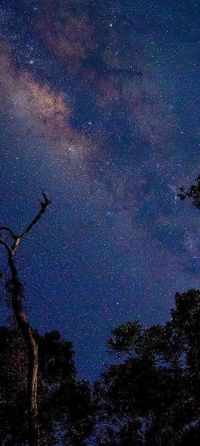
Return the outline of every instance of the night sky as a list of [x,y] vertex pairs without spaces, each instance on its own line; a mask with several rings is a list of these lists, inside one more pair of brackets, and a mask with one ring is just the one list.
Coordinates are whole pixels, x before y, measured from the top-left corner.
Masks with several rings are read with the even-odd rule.
[[[1,102],[0,123],[1,134],[0,145],[0,220],[17,231],[24,227],[37,212],[42,188],[52,200],[52,204],[39,224],[24,242],[17,259],[20,274],[26,290],[26,308],[33,325],[42,333],[47,330],[58,329],[64,338],[73,341],[78,374],[83,379],[95,379],[108,359],[106,342],[112,328],[127,320],[138,319],[146,325],[167,320],[176,292],[199,287],[200,241],[199,211],[190,204],[180,202],[175,195],[182,184],[189,185],[199,173],[200,131],[200,27],[200,6],[198,1],[190,0],[118,0],[0,0],[0,98]],[[8,321],[9,312],[1,297],[1,322]]]

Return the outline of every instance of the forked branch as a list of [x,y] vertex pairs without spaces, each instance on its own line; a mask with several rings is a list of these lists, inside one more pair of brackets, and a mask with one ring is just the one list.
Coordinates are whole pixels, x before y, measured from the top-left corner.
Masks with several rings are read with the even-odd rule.
[[[39,200],[40,202],[40,209],[33,219],[21,233],[17,235],[17,234],[12,231],[9,227],[5,226],[1,226],[0,229],[0,243],[5,247],[8,252],[12,252],[13,256],[14,255],[21,241],[31,230],[39,221],[44,213],[45,213],[48,207],[51,203],[51,201],[44,192],[43,190],[42,192],[43,200]],[[9,234],[13,240],[11,244],[9,244],[7,240],[2,236],[2,232],[5,232]]]

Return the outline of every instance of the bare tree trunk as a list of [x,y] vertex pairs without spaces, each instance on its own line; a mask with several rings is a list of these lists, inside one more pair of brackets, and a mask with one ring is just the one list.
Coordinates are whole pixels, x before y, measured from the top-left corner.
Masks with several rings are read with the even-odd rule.
[[12,304],[12,310],[27,347],[28,355],[27,389],[27,409],[28,417],[29,439],[29,446],[39,446],[39,428],[38,419],[37,396],[38,372],[38,346],[36,336],[26,316],[23,304],[23,292],[22,285],[19,278],[17,268],[15,262],[15,255],[21,241],[39,221],[42,216],[51,202],[43,192],[43,201],[40,201],[41,208],[30,223],[20,235],[16,235],[10,228],[3,226],[0,227],[0,231],[5,233],[12,238],[13,242],[9,243],[6,238],[3,238],[0,232],[0,243],[6,250],[8,257],[8,264],[10,272],[9,290],[11,294]]
[[27,321],[22,301],[22,286],[20,281],[18,275],[14,260],[14,255],[10,251],[8,258],[8,262],[11,273],[10,288],[12,300],[12,308],[19,328],[21,332],[28,350],[28,363],[27,386],[27,408],[28,416],[29,438],[29,442],[30,446],[39,446],[39,429],[38,422],[37,399],[37,392],[38,370],[38,346],[36,338],[33,330],[31,326]]

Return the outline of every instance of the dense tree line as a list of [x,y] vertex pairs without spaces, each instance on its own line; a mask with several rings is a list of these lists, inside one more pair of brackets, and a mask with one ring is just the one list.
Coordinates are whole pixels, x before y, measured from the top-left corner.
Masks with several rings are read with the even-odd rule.
[[[77,381],[71,342],[62,340],[58,332],[54,331],[41,336],[35,333],[39,348],[38,392],[39,445],[53,445],[57,444],[77,446],[86,445],[114,446],[147,445],[177,445],[199,444],[200,430],[200,290],[191,290],[185,293],[175,295],[175,307],[171,312],[171,320],[163,325],[156,325],[146,328],[137,321],[130,321],[114,329],[108,344],[111,351],[117,358],[114,365],[107,368],[93,387],[89,383]],[[1,327],[0,332],[0,436],[2,445],[27,445],[28,437],[27,410],[27,385],[26,381],[27,355],[27,347],[18,329]]]
[[[115,365],[108,366],[94,385],[77,380],[72,343],[61,339],[58,330],[40,336],[29,324],[23,305],[23,288],[19,278],[14,256],[21,240],[40,219],[50,202],[44,193],[40,210],[32,221],[20,235],[15,235],[9,228],[1,226],[0,231],[12,238],[12,243],[0,234],[0,242],[7,251],[10,275],[6,283],[7,292],[10,296],[13,310],[14,322],[13,327],[0,327],[0,445],[5,446],[50,445],[91,446],[175,446],[198,445],[200,437],[200,291],[193,289],[181,294],[177,293],[175,297],[175,305],[171,312],[171,319],[164,324],[145,327],[138,321],[130,321],[115,328],[112,332],[108,344],[110,351],[115,357]],[[195,207],[200,209],[200,176],[188,190],[181,189],[179,196],[182,200],[191,198]],[[37,422],[34,426],[30,422],[30,403],[35,397],[35,410],[32,415],[37,416]],[[36,394],[30,389],[29,382],[33,381],[35,365],[37,370]],[[34,342],[37,360],[33,367],[32,362],[30,340]]]

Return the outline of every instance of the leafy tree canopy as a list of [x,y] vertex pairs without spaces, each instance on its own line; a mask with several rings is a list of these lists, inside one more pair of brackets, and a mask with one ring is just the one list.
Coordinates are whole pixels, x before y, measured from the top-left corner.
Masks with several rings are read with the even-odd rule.
[[163,325],[156,325],[146,329],[137,321],[125,323],[114,329],[108,344],[111,352],[121,356],[122,362],[111,366],[108,370],[104,372],[100,380],[95,386],[95,395],[99,424],[99,428],[96,432],[98,444],[107,445],[183,445],[188,443],[197,444],[197,440],[200,436],[200,367],[200,294],[198,290],[193,289],[184,294],[177,293],[175,297],[175,307],[171,312],[171,320]]

